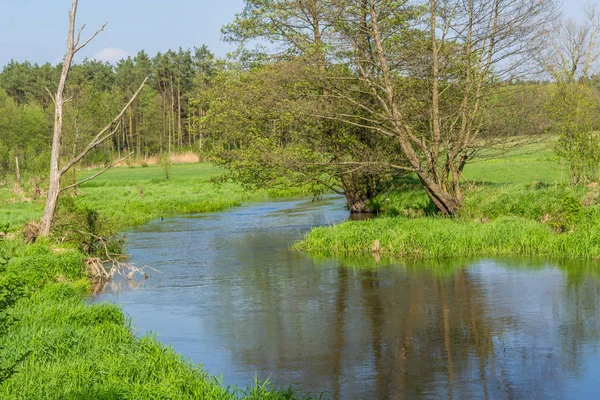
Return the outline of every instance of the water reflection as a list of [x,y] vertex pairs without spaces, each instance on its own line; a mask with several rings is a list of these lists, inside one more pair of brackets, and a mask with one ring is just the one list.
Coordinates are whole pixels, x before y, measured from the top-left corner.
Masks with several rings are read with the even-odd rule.
[[348,217],[341,201],[331,199],[326,205],[304,201],[266,203],[221,213],[152,223],[131,234],[129,244],[132,260],[164,271],[137,288],[108,290],[94,301],[110,300],[122,304],[141,333],[154,329],[162,341],[204,366],[212,374],[222,374],[226,384],[248,385],[256,375],[280,385],[297,383],[310,392],[325,392],[333,399],[461,398],[599,398],[600,387],[595,374],[600,371],[599,342],[599,285],[597,264],[560,263],[526,260],[492,260],[413,263],[381,262],[373,269],[376,260],[337,260],[313,258],[289,250],[289,245],[311,226],[333,223]]

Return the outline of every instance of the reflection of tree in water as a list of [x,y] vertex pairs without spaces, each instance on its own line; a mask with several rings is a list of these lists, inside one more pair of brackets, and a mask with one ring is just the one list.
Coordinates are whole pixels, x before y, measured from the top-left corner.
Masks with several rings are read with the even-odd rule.
[[91,290],[94,295],[98,295],[105,292],[109,292],[115,295],[135,289],[140,289],[146,286],[146,280],[142,277],[137,277],[134,279],[128,279],[122,276],[118,276],[110,280],[97,280],[93,282]]
[[[241,370],[257,371],[262,379],[271,375],[277,384],[299,383],[308,390],[326,390],[332,398],[497,398],[561,397],[564,390],[561,383],[581,366],[585,342],[598,342],[598,280],[573,280],[555,272],[540,274],[544,266],[533,270],[512,268],[509,264],[498,269],[500,276],[523,274],[523,280],[496,280],[483,268],[464,268],[465,264],[411,265],[363,270],[339,267],[330,261],[314,268],[297,253],[280,251],[276,254],[246,251],[250,248],[270,248],[263,235],[244,235],[242,242],[229,243],[235,259],[242,263],[240,272],[214,322]],[[519,296],[530,285],[545,288],[554,295],[547,297],[538,297],[536,306],[551,314],[544,320],[529,319],[528,307]]]
[[[376,270],[366,271],[362,283],[362,294],[372,329],[372,358],[377,372],[376,381],[377,398],[420,398],[436,392],[446,398],[453,397],[455,382],[465,373],[465,369],[474,367],[465,360],[475,358],[478,368],[484,367],[493,350],[490,322],[486,320],[480,294],[472,284],[464,269],[458,269],[453,278],[437,277],[429,270],[413,271],[409,273],[410,279],[399,279],[395,285],[387,285],[389,272],[380,273]],[[484,375],[480,393],[484,393],[486,388]]]

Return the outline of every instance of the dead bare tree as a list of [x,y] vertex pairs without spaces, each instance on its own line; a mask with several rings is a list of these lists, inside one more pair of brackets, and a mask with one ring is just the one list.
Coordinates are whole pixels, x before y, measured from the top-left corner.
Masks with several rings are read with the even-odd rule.
[[142,82],[139,88],[117,116],[98,133],[81,152],[63,165],[60,165],[64,105],[70,100],[65,98],[65,89],[74,56],[97,36],[106,27],[106,23],[85,41],[81,43],[81,35],[84,29],[85,25],[75,32],[76,16],[78,0],[73,0],[71,9],[69,13],[69,30],[67,40],[67,50],[63,61],[63,65],[58,87],[55,95],[50,94],[55,106],[55,114],[49,180],[49,185],[46,204],[40,224],[38,236],[49,236],[52,226],[59,196],[62,190],[60,186],[62,176],[89,153],[93,149],[116,133],[123,115],[137,97],[145,85],[147,78]]
[[600,6],[589,4],[585,6],[586,19],[580,23],[570,19],[557,18],[552,26],[552,30],[546,37],[544,49],[538,56],[545,70],[559,83],[572,83],[581,78],[589,78],[600,57]]

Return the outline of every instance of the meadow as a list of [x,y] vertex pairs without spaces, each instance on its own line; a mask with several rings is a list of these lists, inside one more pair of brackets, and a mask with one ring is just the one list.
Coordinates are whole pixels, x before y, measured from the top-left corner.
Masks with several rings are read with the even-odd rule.
[[485,256],[537,256],[565,258],[594,259],[600,257],[600,187],[596,182],[585,186],[570,186],[567,167],[558,163],[549,147],[538,144],[503,157],[477,161],[465,168],[464,186],[466,190],[464,207],[458,217],[448,218],[437,215],[418,183],[409,177],[397,190],[382,195],[375,199],[373,206],[384,214],[380,217],[366,221],[352,221],[333,226],[316,228],[305,237],[295,248],[326,255],[361,255],[374,253],[395,257],[438,258]]
[[[219,211],[238,205],[246,201],[261,201],[269,198],[286,197],[304,194],[302,190],[297,189],[283,190],[249,190],[232,182],[222,182],[220,178],[225,171],[208,163],[195,163],[191,164],[174,164],[169,167],[169,178],[166,180],[164,168],[160,165],[130,167],[126,166],[112,168],[98,177],[79,186],[77,196],[72,189],[62,198],[70,198],[78,209],[95,210],[116,229],[123,229],[139,225],[154,219],[181,214]],[[13,183],[0,186],[0,229],[11,231],[19,230],[23,225],[40,217],[44,207],[45,198],[41,197],[34,199],[32,184],[26,184],[22,192],[16,191]],[[78,179],[84,179],[97,173],[98,169],[82,170]]]

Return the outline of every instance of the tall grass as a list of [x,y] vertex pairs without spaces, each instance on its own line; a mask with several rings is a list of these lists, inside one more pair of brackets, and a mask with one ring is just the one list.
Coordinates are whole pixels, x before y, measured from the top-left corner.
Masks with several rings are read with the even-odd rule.
[[464,205],[458,217],[446,218],[439,216],[418,183],[410,178],[396,191],[379,196],[374,202],[375,208],[381,210],[386,216],[366,221],[348,222],[331,227],[313,229],[296,248],[323,254],[352,255],[372,253],[376,241],[380,242],[376,253],[396,257],[436,258],[515,255],[595,259],[600,257],[600,184],[571,187],[565,181],[568,177],[561,173],[561,166],[555,162],[549,150],[533,148],[531,152],[522,151],[511,157],[478,162],[467,167],[464,184],[466,192]]
[[544,225],[537,222],[517,217],[503,216],[493,221],[484,223],[476,221],[430,217],[412,218],[401,217],[376,219],[365,222],[347,222],[331,227],[315,228],[296,248],[328,254],[358,255],[372,252],[375,241],[379,241],[379,253],[396,257],[408,257],[441,258],[483,256],[501,256],[514,255],[583,258],[590,259],[600,257],[600,228],[592,228],[582,231],[556,233]]

